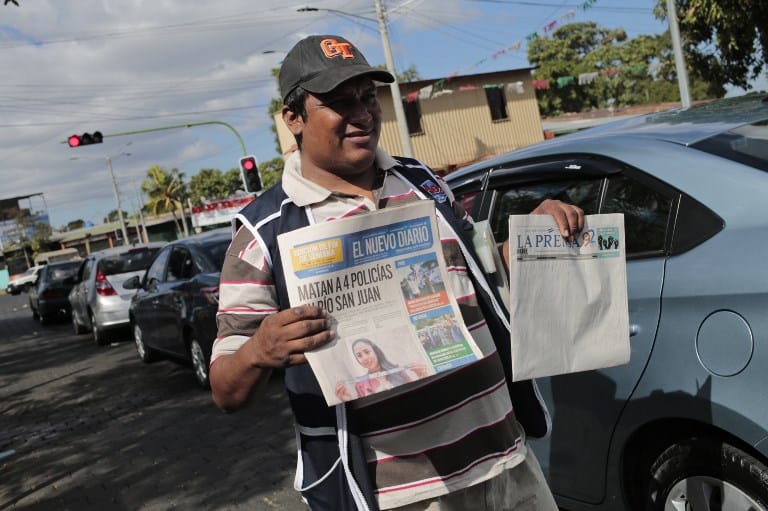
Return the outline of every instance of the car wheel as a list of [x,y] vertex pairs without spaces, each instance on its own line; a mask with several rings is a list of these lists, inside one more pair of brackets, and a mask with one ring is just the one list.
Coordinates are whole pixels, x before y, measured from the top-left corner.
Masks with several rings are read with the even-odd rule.
[[73,327],[74,335],[80,335],[86,332],[83,326],[77,321],[76,314],[72,313],[71,317],[72,319],[72,323]]
[[147,347],[143,341],[143,334],[141,328],[138,324],[134,324],[134,339],[136,346],[137,352],[141,360],[146,363],[149,363],[155,360],[156,358],[154,351]]
[[190,344],[190,355],[196,378],[201,387],[205,389],[209,389],[209,384],[208,365],[202,348],[197,340],[193,338]]
[[104,332],[98,325],[92,312],[90,315],[90,319],[92,336],[97,346],[101,346],[106,344],[107,342]]
[[711,438],[698,438],[679,442],[665,449],[651,466],[651,479],[646,494],[649,498],[647,509],[663,511],[690,510],[722,510],[739,509],[759,511],[768,511],[768,494],[765,489],[768,478],[768,467],[758,459],[735,447]]

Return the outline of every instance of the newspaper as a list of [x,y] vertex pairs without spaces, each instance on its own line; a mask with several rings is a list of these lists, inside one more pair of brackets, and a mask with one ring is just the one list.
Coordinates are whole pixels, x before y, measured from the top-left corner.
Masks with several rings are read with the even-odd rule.
[[278,241],[291,306],[313,304],[321,306],[330,314],[337,336],[329,344],[305,354],[329,405],[361,398],[464,365],[480,358],[481,354],[463,322],[454,295],[446,284],[448,277],[437,227],[434,203],[430,200],[318,224],[279,235]]
[[572,242],[563,238],[551,216],[545,215],[513,215],[509,217],[511,259],[509,271],[512,371],[514,381],[614,366],[627,363],[630,356],[624,225],[623,214],[586,215],[584,230]]

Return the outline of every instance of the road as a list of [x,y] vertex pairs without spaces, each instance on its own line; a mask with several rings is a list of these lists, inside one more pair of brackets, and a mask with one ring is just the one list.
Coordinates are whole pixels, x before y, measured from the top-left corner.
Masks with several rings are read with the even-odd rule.
[[199,388],[190,369],[166,361],[147,365],[140,362],[128,333],[119,334],[111,345],[98,347],[88,335],[75,336],[68,322],[43,327],[33,320],[27,305],[27,294],[0,296],[0,510],[87,510],[164,511],[174,509],[307,511],[292,486],[295,458],[292,418],[278,381],[272,382],[258,406],[233,414],[224,414],[213,406],[209,393]]

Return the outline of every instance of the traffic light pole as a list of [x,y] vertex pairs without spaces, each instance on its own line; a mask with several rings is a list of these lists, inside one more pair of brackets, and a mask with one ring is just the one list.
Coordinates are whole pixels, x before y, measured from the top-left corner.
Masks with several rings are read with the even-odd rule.
[[[239,142],[243,156],[247,156],[247,153],[244,141],[238,131],[231,125],[222,121],[199,121],[201,122],[196,122],[150,128],[116,133],[107,135],[103,135],[104,138],[129,135],[146,133],[159,131],[207,125],[220,125],[226,127],[235,135]],[[243,173],[242,167],[240,170],[241,178],[245,191],[247,188],[246,177]]]

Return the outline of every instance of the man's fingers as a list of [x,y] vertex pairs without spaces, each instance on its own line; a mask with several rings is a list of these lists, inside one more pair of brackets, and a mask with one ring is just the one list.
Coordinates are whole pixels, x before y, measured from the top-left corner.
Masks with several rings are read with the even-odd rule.
[[577,206],[557,200],[547,199],[540,204],[537,208],[532,211],[532,214],[549,214],[555,221],[562,236],[566,238],[570,238],[578,233],[583,229],[584,223],[584,213],[582,209]]

